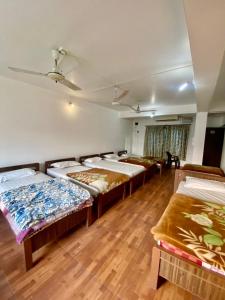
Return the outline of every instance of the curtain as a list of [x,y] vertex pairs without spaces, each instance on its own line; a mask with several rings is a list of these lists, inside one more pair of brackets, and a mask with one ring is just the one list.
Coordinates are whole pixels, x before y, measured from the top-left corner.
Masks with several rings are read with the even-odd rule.
[[145,136],[144,151],[144,155],[149,156],[162,157],[166,158],[166,151],[169,151],[171,154],[179,156],[180,160],[185,160],[189,133],[189,125],[168,125],[164,126],[147,126]]
[[144,151],[144,155],[149,156],[160,157],[164,157],[164,150],[163,146],[164,132],[163,126],[147,126],[145,136]]

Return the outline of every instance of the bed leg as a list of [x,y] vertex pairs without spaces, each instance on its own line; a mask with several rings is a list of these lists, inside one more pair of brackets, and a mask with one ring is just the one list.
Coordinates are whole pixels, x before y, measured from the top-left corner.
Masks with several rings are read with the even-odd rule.
[[142,184],[144,187],[146,176],[146,172],[144,172],[143,179],[143,184]]
[[25,263],[26,271],[27,271],[32,268],[33,264],[32,255],[32,243],[31,238],[29,238],[24,241],[24,247]]
[[133,186],[133,181],[131,179],[129,189],[129,194],[131,197]]
[[162,175],[162,165],[160,163],[160,178]]
[[124,184],[123,190],[123,194],[122,198],[124,201],[126,194],[126,184]]
[[153,247],[152,252],[151,266],[150,275],[150,287],[155,290],[158,289],[159,285],[159,281],[160,277],[159,275],[160,259],[160,251],[157,247]]
[[92,211],[92,206],[88,206],[90,207],[87,207],[87,216],[86,223],[86,227],[88,227],[92,224],[93,220]]
[[103,206],[102,196],[100,195],[99,194],[98,203],[98,218],[100,218],[102,214]]

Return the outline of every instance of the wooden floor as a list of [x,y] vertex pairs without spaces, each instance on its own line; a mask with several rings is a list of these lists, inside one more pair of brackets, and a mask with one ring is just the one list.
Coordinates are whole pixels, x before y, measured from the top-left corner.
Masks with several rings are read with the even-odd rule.
[[142,299],[187,300],[192,299],[190,295],[182,290],[168,283],[165,284],[156,292],[149,288],[149,277],[151,254],[151,249],[154,242],[150,230],[160,217],[168,203],[173,187],[173,171],[167,170],[161,178],[158,174],[131,196],[119,202],[114,206],[89,228],[82,227],[54,243],[37,252],[37,257],[42,258],[35,267],[28,272],[24,271],[23,247],[16,244],[14,237],[8,225],[2,216],[0,216],[0,299],[73,299],[77,300],[81,299],[124,300]]

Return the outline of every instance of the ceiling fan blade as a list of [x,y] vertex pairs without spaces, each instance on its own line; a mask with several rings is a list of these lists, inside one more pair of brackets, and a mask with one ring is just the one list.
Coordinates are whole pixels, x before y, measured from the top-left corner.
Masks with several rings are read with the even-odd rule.
[[137,109],[136,109],[132,106],[128,104],[125,104],[119,103],[121,106],[128,107],[134,111],[137,112]]
[[129,92],[128,90],[124,90],[120,96],[116,98],[117,101],[121,99],[126,96]]
[[157,110],[153,109],[150,109],[146,110],[140,110],[140,112],[155,112]]
[[12,71],[22,73],[33,75],[43,76],[47,76],[47,74],[34,71],[24,69],[12,67],[8,67],[8,69],[10,69]]
[[76,90],[80,90],[82,89],[66,79],[62,79],[64,80],[61,80],[58,82],[65,86],[73,90],[78,91]]

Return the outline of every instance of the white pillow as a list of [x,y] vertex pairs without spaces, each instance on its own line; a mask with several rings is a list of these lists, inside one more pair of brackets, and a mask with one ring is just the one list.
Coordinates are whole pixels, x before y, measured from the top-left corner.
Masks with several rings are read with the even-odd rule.
[[77,166],[81,165],[79,162],[75,161],[58,161],[60,162],[53,163],[52,162],[51,167],[58,168],[63,168]]
[[104,158],[112,159],[116,159],[120,157],[119,156],[115,154],[108,154],[104,155]]
[[7,181],[16,179],[28,176],[34,175],[36,174],[35,170],[28,168],[22,168],[24,169],[20,169],[6,172],[0,173],[0,183],[6,182]]
[[128,157],[128,154],[122,154],[121,157]]
[[94,163],[99,161],[103,159],[100,157],[93,157],[91,158],[85,159],[84,163],[85,162],[90,163]]
[[201,189],[213,191],[221,192],[225,193],[225,182],[223,182],[212,180],[203,179],[199,178],[191,177],[187,176],[186,179],[186,183],[185,181],[184,187],[189,188]]

